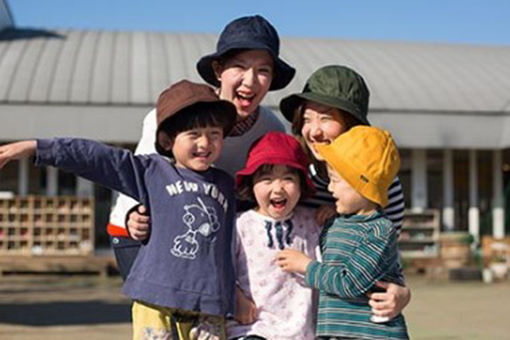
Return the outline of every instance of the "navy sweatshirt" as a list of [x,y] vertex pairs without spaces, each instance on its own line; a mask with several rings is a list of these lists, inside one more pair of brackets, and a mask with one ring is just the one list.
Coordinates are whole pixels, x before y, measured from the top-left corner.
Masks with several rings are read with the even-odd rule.
[[230,176],[221,170],[213,168],[203,172],[199,172],[177,167],[168,159],[159,155],[147,155],[135,156],[129,151],[82,139],[37,140],[36,164],[57,167],[127,195],[142,203],[149,209],[151,218],[151,235],[147,243],[142,246],[123,288],[124,292],[133,299],[160,306],[225,316],[233,313],[234,287],[235,282],[232,256],[233,244],[233,228],[235,208],[234,181]]

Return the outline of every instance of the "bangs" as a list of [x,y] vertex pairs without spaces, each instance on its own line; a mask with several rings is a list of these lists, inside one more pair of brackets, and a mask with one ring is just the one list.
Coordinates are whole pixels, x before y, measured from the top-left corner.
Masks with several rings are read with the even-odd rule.
[[214,127],[222,127],[225,136],[229,131],[234,122],[230,122],[229,119],[230,115],[226,112],[227,108],[222,102],[198,102],[179,111],[179,112],[162,122],[159,129],[167,134],[171,139],[181,132],[192,130],[197,128]]
[[[257,169],[253,174],[248,176],[244,176],[238,188],[238,192],[239,198],[243,201],[250,201],[255,202],[255,197],[253,191],[254,181],[255,183],[255,178],[269,174],[273,171],[273,168],[278,164],[263,164],[257,168]],[[300,185],[301,195],[300,201],[306,197],[310,197],[313,192],[309,187],[306,180],[305,175],[301,170],[285,165],[285,166],[290,173],[298,175]]]

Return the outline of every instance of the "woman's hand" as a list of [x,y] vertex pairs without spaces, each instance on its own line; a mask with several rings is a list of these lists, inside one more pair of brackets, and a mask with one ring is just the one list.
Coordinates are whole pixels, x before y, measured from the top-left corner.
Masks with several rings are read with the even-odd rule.
[[285,249],[277,253],[276,263],[283,271],[288,272],[293,272],[302,274],[306,274],[306,269],[308,265],[312,260],[302,252],[292,249]]
[[35,154],[37,143],[35,140],[30,140],[28,141],[24,141],[7,144],[0,146],[0,169],[2,169],[9,161],[31,156]]
[[126,227],[128,232],[132,239],[139,241],[146,240],[149,236],[150,229],[149,226],[150,218],[147,213],[147,208],[142,205],[138,205],[135,209],[128,213],[128,219],[126,223]]
[[250,324],[256,321],[257,317],[257,309],[255,303],[251,299],[247,297],[241,289],[236,285],[236,304],[235,308],[234,319],[241,324]]
[[396,284],[379,281],[380,282],[376,282],[376,286],[385,289],[387,292],[372,292],[366,293],[370,300],[369,299],[369,304],[372,308],[372,313],[377,316],[393,318],[401,313],[404,308],[408,305],[411,295],[409,288],[401,286]]

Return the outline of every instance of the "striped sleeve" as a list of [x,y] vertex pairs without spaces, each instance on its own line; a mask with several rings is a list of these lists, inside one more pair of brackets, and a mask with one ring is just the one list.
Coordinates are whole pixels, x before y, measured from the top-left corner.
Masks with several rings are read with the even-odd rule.
[[392,183],[389,188],[388,193],[388,205],[384,208],[384,212],[391,221],[393,226],[397,232],[397,235],[399,235],[401,230],[404,216],[404,197],[401,183],[399,177],[397,176]]
[[[334,294],[341,298],[354,298],[364,294],[379,280],[385,276],[392,266],[396,257],[396,233],[388,228],[379,228],[379,226],[374,226],[367,236],[367,237],[352,254],[347,262],[339,263],[329,263],[327,264],[316,261],[311,262],[307,268],[305,279],[308,285],[315,288],[330,294]],[[335,242],[334,238],[327,242]],[[389,234],[383,230],[390,230]]]

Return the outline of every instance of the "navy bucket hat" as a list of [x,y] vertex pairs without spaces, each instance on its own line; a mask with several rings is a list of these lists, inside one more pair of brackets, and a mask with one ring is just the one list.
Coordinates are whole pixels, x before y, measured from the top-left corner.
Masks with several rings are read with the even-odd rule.
[[285,87],[292,79],[295,73],[295,69],[279,58],[279,48],[280,42],[278,34],[274,27],[264,18],[259,15],[238,18],[229,23],[224,29],[220,35],[216,48],[216,52],[205,56],[200,59],[196,66],[198,72],[203,79],[210,84],[219,87],[220,83],[215,74],[212,65],[213,61],[223,56],[228,52],[235,50],[252,49],[258,49],[267,51],[273,59],[274,63],[274,73],[271,85],[269,90],[277,90]]

